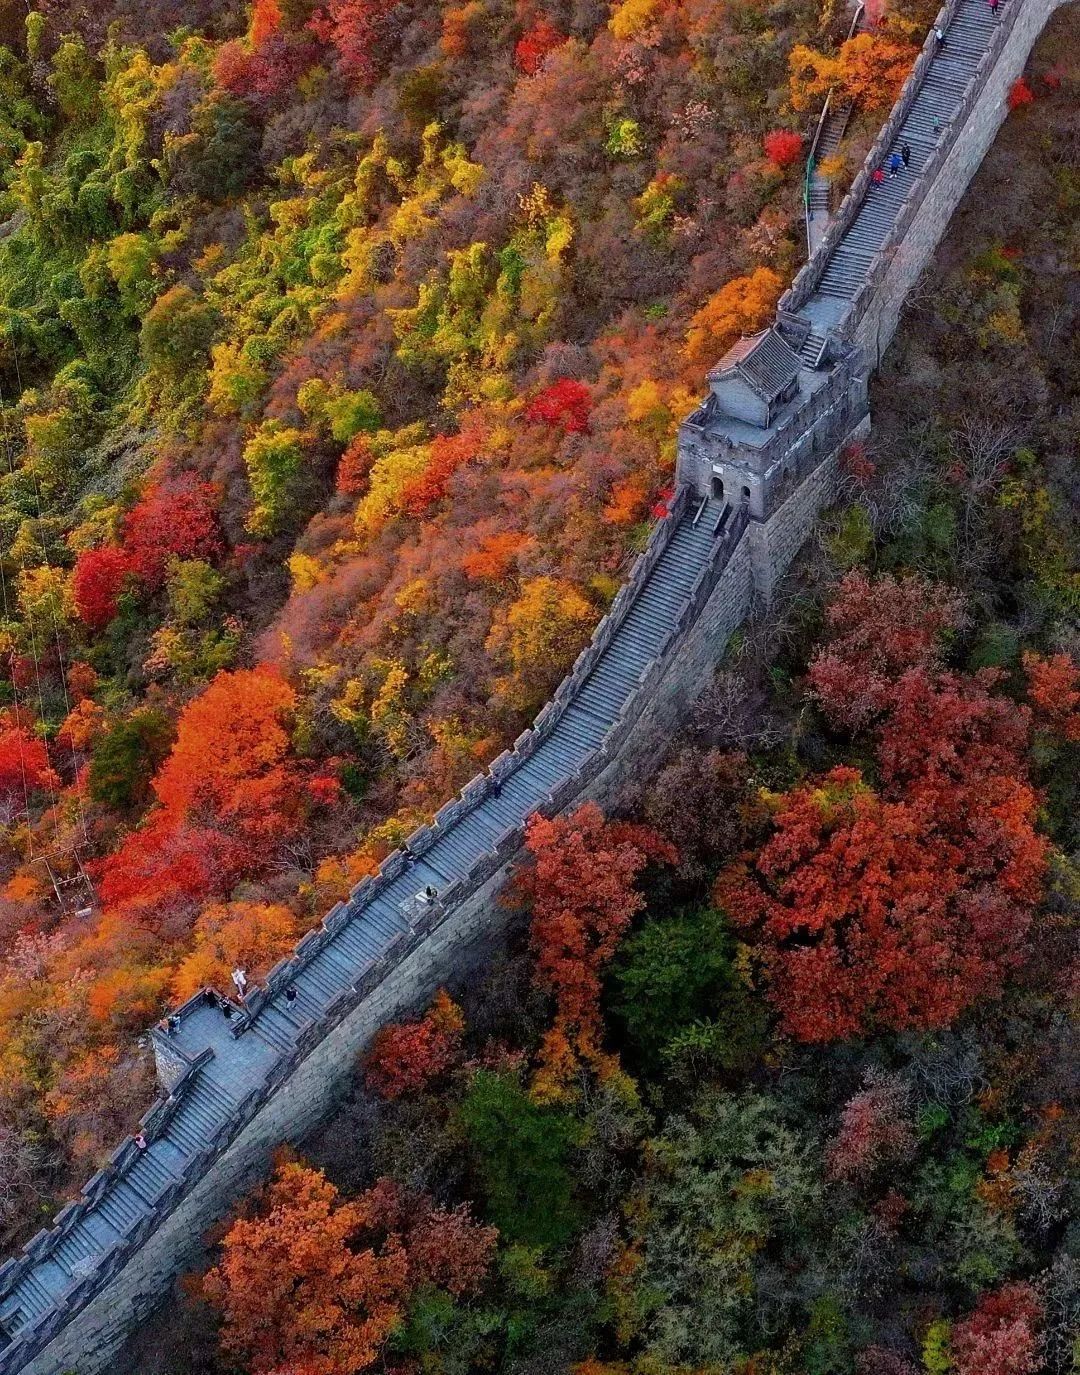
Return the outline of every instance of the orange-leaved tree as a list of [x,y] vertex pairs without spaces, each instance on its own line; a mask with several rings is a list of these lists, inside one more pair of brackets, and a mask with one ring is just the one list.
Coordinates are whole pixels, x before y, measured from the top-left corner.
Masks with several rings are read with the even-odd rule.
[[843,95],[864,110],[887,109],[893,105],[917,55],[917,50],[914,45],[880,34],[862,33],[846,41],[840,49],[840,82]]
[[273,838],[296,812],[296,771],[290,760],[289,719],[296,700],[294,691],[275,669],[263,667],[219,673],[204,693],[189,704],[179,718],[176,741],[169,756],[153,781],[153,790],[167,811],[180,816],[226,825],[250,840]]
[[293,913],[284,905],[261,902],[235,901],[230,903],[209,905],[200,915],[193,928],[194,947],[180,964],[173,978],[172,993],[176,1001],[185,1001],[205,986],[228,987],[230,971],[238,965],[245,967],[251,979],[258,979],[294,947],[298,934],[298,923]]
[[1028,652],[1023,655],[1023,665],[1027,679],[1029,696],[1033,705],[1037,724],[1069,742],[1080,742],[1080,668],[1068,654],[1060,653],[1045,657],[1034,652]]
[[238,878],[264,868],[298,827],[301,796],[298,767],[292,758],[288,725],[295,702],[295,692],[275,669],[262,667],[218,674],[205,691],[186,706],[179,719],[175,744],[151,784],[161,806],[140,829],[129,834],[104,866],[100,893],[107,904],[136,903],[142,905],[164,903],[176,892],[191,900],[225,893]]
[[424,1195],[409,1195],[385,1177],[358,1197],[346,1200],[322,1173],[295,1161],[282,1161],[262,1196],[257,1215],[236,1220],[224,1238],[220,1262],[202,1279],[201,1292],[224,1316],[222,1343],[227,1352],[242,1358],[253,1375],[353,1375],[374,1363],[382,1345],[398,1325],[408,1296],[422,1285],[433,1285],[459,1296],[476,1290],[486,1274],[497,1238],[496,1230],[473,1221],[467,1206],[443,1210]]
[[532,861],[515,876],[518,890],[532,903],[531,937],[537,982],[555,997],[554,1023],[543,1040],[533,1092],[540,1099],[555,1099],[565,1094],[574,1075],[585,1065],[602,1074],[610,1070],[613,1060],[602,1050],[601,978],[632,918],[645,903],[634,882],[650,860],[674,862],[677,852],[649,827],[607,821],[597,805],[589,802],[570,815],[549,819],[534,815],[528,825],[526,843]]
[[248,33],[249,40],[253,46],[257,46],[271,37],[281,27],[283,15],[278,0],[254,0],[251,10]]
[[345,1201],[322,1173],[295,1162],[281,1163],[265,1192],[259,1215],[236,1220],[224,1238],[222,1260],[203,1278],[203,1294],[221,1310],[224,1320],[222,1343],[227,1352],[243,1358],[253,1375],[281,1375],[301,1369],[307,1375],[352,1375],[373,1363],[382,1344],[400,1322],[408,1275],[408,1260],[400,1235],[382,1232],[368,1195]]
[[717,291],[693,316],[688,327],[683,356],[695,370],[715,364],[719,358],[741,335],[755,333],[771,321],[783,287],[782,279],[771,268],[759,267],[751,274],[734,278]]
[[918,52],[913,45],[884,35],[863,33],[847,40],[836,55],[825,54],[802,44],[795,44],[789,55],[790,86],[789,91],[792,108],[798,111],[806,110],[824,98],[832,87],[840,97],[866,111],[885,110],[893,104]]

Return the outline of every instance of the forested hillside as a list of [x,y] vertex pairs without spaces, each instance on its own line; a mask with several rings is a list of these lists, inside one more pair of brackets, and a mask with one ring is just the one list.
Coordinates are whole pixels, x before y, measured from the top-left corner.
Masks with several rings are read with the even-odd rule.
[[1080,1368],[1076,1065],[1080,665],[1075,457],[1078,434],[1078,191],[1080,14],[1064,10],[1042,38],[1011,117],[970,191],[873,388],[874,435],[846,453],[840,499],[767,615],[738,637],[695,716],[625,816],[606,818],[593,806],[534,825],[510,893],[520,926],[490,966],[374,1040],[340,1114],[212,1236],[210,1268],[184,1285],[188,1298],[131,1343],[116,1370],[293,1372],[522,1372],[531,1375],[1074,1375]]
[[[936,6],[902,0],[846,42],[851,11],[814,0],[466,0],[168,0],[0,5],[0,806],[0,1230],[9,1245],[34,1230],[133,1126],[153,1091],[142,1031],[170,1005],[244,964],[253,982],[390,849],[523,728],[584,644],[671,493],[675,430],[725,346],[765,321],[802,258],[802,154],[827,89],[855,101],[848,137],[826,171],[839,194],[896,93]],[[875,387],[873,439],[845,454],[840,500],[768,616],[738,636],[695,718],[625,814],[537,821],[509,897],[519,918],[490,966],[375,1040],[343,1112],[212,1237],[208,1267],[120,1359],[119,1371],[269,1375],[462,1375],[468,1371],[626,1375],[1077,1375],[1076,1042],[1080,659],[1077,528],[1080,19],[1066,9],[1053,24]]]
[[56,5],[0,10],[0,406],[5,456],[0,467],[0,791],[4,824],[0,944],[0,1229],[25,1236],[100,1161],[150,1098],[150,1071],[136,1036],[169,1005],[243,964],[256,980],[330,905],[524,726],[587,638],[671,489],[674,429],[720,350],[765,319],[798,260],[802,133],[831,81],[848,84],[867,129],[891,101],[925,17],[896,10],[876,33],[836,49],[850,18],[805,0],[551,5],[364,0]]

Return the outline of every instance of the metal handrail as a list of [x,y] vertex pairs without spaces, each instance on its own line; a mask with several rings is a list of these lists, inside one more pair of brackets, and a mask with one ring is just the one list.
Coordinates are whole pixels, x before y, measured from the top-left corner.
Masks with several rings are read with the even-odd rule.
[[[825,124],[831,109],[833,96],[835,88],[830,88],[818,119],[807,156],[804,177],[804,217],[808,259],[812,254],[811,231],[810,225],[813,217],[810,198],[811,194],[811,183],[816,167],[816,155]],[[865,0],[858,0],[852,18],[845,41],[850,40],[854,35],[865,11]]]

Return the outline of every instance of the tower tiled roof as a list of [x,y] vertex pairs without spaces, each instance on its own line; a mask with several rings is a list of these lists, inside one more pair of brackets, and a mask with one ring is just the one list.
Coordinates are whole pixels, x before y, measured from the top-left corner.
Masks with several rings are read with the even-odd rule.
[[773,403],[797,376],[801,365],[799,357],[783,338],[775,327],[771,326],[757,334],[742,338],[728,350],[708,375],[709,381],[722,380],[737,374],[767,403]]

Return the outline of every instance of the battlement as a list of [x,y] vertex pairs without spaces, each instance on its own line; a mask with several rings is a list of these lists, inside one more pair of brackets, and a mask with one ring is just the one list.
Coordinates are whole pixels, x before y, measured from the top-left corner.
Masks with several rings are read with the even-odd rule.
[[[779,305],[774,326],[736,344],[709,375],[710,393],[680,429],[678,477],[700,495],[724,493],[729,500],[747,503],[754,519],[765,520],[822,453],[867,412],[866,380],[893,336],[903,300],[917,278],[1005,113],[1004,95],[1021,70],[1035,38],[1061,0],[1010,0],[997,19],[983,0],[946,0],[893,107],[842,204]],[[940,46],[933,29],[945,34]]]

